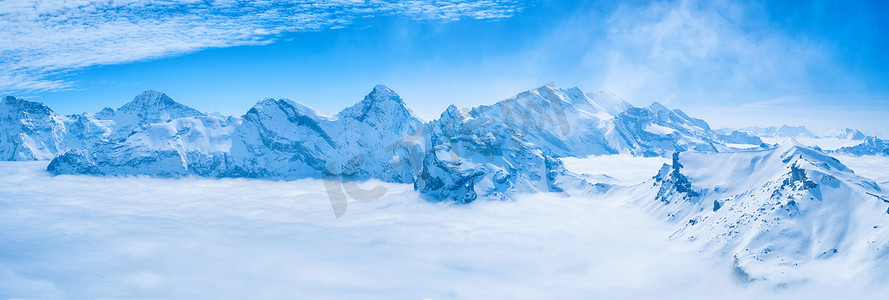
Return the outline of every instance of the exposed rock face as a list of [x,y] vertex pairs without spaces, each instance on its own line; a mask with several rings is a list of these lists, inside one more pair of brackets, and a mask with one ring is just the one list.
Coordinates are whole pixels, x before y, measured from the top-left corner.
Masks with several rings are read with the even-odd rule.
[[522,129],[505,124],[502,118],[484,118],[476,117],[482,112],[475,109],[470,112],[464,112],[452,105],[440,118],[430,124],[432,143],[431,151],[424,157],[422,170],[415,183],[415,189],[438,200],[451,200],[460,203],[469,203],[480,197],[492,199],[504,199],[508,194],[516,192],[538,192],[561,191],[556,181],[558,176],[567,173],[559,161],[534,144],[523,140]]
[[53,158],[61,151],[65,150],[64,140],[65,126],[65,118],[55,113],[48,107],[42,104],[8,96],[0,99],[0,160],[44,160]]

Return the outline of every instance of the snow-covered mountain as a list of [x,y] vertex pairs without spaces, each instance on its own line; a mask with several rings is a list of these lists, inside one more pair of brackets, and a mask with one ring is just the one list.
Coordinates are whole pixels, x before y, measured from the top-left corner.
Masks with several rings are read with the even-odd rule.
[[343,110],[337,116],[326,116],[298,102],[287,99],[276,100],[268,99],[261,101],[245,115],[243,124],[239,126],[233,138],[230,156],[233,170],[224,176],[269,177],[293,178],[334,176],[360,180],[374,178],[391,182],[412,183],[419,167],[419,163],[428,142],[425,125],[404,103],[394,91],[379,84],[360,102]]
[[[557,185],[557,177],[566,173],[560,161],[536,144],[526,141],[525,134],[531,129],[552,134],[548,146],[561,140],[552,131],[560,130],[556,124],[549,124],[549,128],[540,126],[518,127],[507,123],[510,119],[490,116],[503,114],[503,108],[520,99],[531,101],[537,100],[550,105],[564,105],[550,103],[544,98],[521,94],[518,99],[512,99],[490,106],[484,106],[465,112],[451,105],[439,119],[430,123],[431,139],[431,148],[423,160],[423,165],[414,185],[416,190],[437,200],[447,200],[459,203],[469,203],[480,197],[490,199],[503,199],[513,192],[558,192],[563,190]],[[570,151],[568,144],[560,143],[556,151]],[[552,92],[548,88],[544,93]]]
[[759,140],[764,141],[763,147],[768,147],[789,138],[793,138],[805,145],[830,153],[857,155],[889,155],[889,142],[876,137],[867,135],[859,130],[847,128],[833,130],[821,136],[815,135],[803,126],[794,127],[785,125],[780,127],[750,127],[738,129],[723,128],[715,131],[719,134],[719,139],[727,145],[742,148],[752,148],[734,144],[740,141],[746,141],[749,145]]
[[103,141],[84,148],[73,149],[53,159],[46,170],[53,174],[132,175],[146,175],[166,177],[176,177],[188,175],[214,176],[228,169],[226,155],[219,155],[230,149],[232,133],[241,120],[237,118],[223,118],[212,116],[199,116],[186,118],[175,119],[162,123],[138,125],[128,137]]
[[123,105],[116,110],[108,108],[104,109],[95,115],[97,119],[110,121],[112,132],[110,138],[115,139],[124,139],[143,127],[150,124],[161,123],[180,118],[204,116],[204,114],[197,110],[179,103],[175,101],[165,94],[157,91],[148,90],[135,97],[133,100]]
[[839,130],[828,135],[840,139],[857,140],[865,140],[868,136],[858,130],[848,128],[844,128]]
[[450,199],[460,202],[470,202],[479,197],[501,199],[513,192],[562,191],[559,181],[576,182],[583,181],[564,169],[559,158],[622,153],[655,156],[678,150],[696,149],[702,151],[719,151],[727,149],[704,121],[692,118],[678,110],[671,110],[657,103],[645,108],[637,108],[608,93],[585,94],[577,88],[563,90],[548,85],[521,93],[514,97],[492,104],[464,110],[451,106],[436,120],[430,123],[432,148],[424,160],[423,169],[415,184],[417,189],[438,199]]
[[[424,124],[404,104],[400,97],[385,86],[378,86],[360,102],[344,110],[335,117],[323,115],[311,108],[290,99],[266,99],[259,102],[241,118],[225,118],[204,115],[174,102],[165,96],[147,92],[111,115],[117,125],[134,128],[127,137],[82,150],[72,151],[55,159],[49,166],[49,171],[55,174],[88,174],[176,176],[192,175],[222,177],[280,178],[286,179],[329,176],[338,176],[357,180],[375,178],[386,181],[412,183],[427,142]],[[172,107],[176,114],[160,113],[158,106]],[[144,104],[142,109],[132,109],[132,103]]]
[[66,149],[64,141],[66,118],[55,113],[48,107],[40,103],[20,99],[10,96],[0,98],[0,160],[44,160],[51,159]]
[[876,183],[858,176],[836,159],[791,140],[773,149],[730,153],[674,153],[672,164],[666,164],[651,181],[632,187],[611,191],[630,195],[631,201],[656,216],[675,223],[678,229],[671,238],[702,243],[706,250],[734,259],[737,274],[746,280],[768,279],[777,282],[794,282],[804,279],[794,277],[793,268],[816,261],[835,259],[860,259],[885,258],[889,252],[889,209],[889,199]]
[[116,142],[123,142],[136,131],[144,129],[151,124],[167,122],[177,118],[204,116],[199,111],[177,103],[164,94],[156,91],[146,91],[117,110],[107,108],[95,114],[88,113],[63,116],[56,113],[44,104],[23,100],[8,96],[0,99],[0,126],[6,127],[2,133],[3,137],[0,146],[0,157],[4,160],[49,160],[70,150],[82,150],[90,148],[99,143]]
[[713,152],[729,150],[726,146],[720,142],[718,136],[705,121],[691,117],[680,110],[671,110],[656,102],[649,106],[640,108],[632,107],[617,116],[614,122],[614,128],[609,134],[609,140],[616,144],[615,147],[635,155],[648,156],[663,156],[673,152],[691,150]]
[[884,140],[874,136],[867,135],[858,130],[844,128],[833,132],[828,136],[823,139],[836,140],[838,146],[827,149],[829,153],[834,153],[854,155],[858,156],[863,155],[889,155],[889,141]]
[[[435,199],[467,203],[479,198],[504,199],[514,192],[561,191],[564,184],[588,184],[580,177],[564,169],[560,158],[610,154],[630,154],[638,156],[665,156],[677,151],[724,152],[770,147],[757,136],[744,131],[715,131],[704,121],[656,103],[646,107],[635,107],[608,92],[585,93],[576,88],[560,89],[549,85],[530,90],[496,103],[468,109],[449,108],[437,119],[424,124],[394,91],[380,84],[359,102],[335,115],[326,115],[291,99],[267,99],[260,101],[241,117],[209,115],[174,101],[161,92],[146,91],[118,109],[107,108],[96,114],[58,116],[45,106],[10,98],[4,101],[6,124],[31,124],[15,129],[31,128],[24,134],[12,134],[15,130],[7,130],[6,144],[2,149],[6,159],[54,159],[47,169],[54,174],[76,174],[237,177],[293,179],[302,178],[325,178],[345,180],[377,179],[388,182],[413,183],[416,189]],[[766,129],[777,134],[806,134],[805,127],[784,127]],[[870,148],[855,150],[864,153],[879,147],[884,142],[873,140]],[[858,136],[850,131],[849,138]]]
[[858,145],[843,147],[832,152],[849,154],[856,155],[889,155],[889,141],[872,136],[866,136]]

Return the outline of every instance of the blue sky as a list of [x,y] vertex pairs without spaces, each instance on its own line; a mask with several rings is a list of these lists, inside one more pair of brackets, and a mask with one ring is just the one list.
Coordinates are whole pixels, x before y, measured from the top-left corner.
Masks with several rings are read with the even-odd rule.
[[708,121],[713,127],[787,124],[807,126],[819,132],[836,127],[857,127],[868,133],[889,136],[889,38],[889,5],[884,1],[741,2],[725,1],[378,1],[140,1],[33,1],[5,0],[0,3],[0,92],[46,103],[61,113],[95,112],[105,106],[118,107],[146,89],[161,90],[178,101],[205,111],[240,115],[261,98],[290,97],[332,114],[360,100],[375,84],[384,83],[398,92],[413,110],[426,119],[435,118],[449,103],[464,107],[487,104],[552,81],[562,88],[577,86],[586,91],[609,90],[639,106],[658,101]]

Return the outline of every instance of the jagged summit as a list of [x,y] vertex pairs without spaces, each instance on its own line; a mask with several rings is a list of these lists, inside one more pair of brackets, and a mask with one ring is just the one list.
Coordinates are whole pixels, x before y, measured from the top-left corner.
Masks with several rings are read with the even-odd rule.
[[369,99],[377,100],[390,99],[399,102],[403,102],[399,95],[393,90],[386,86],[382,84],[377,84],[379,85],[374,86],[373,90],[364,98]]
[[152,90],[148,90],[138,95],[131,101],[118,108],[116,113],[132,114],[136,114],[147,121],[159,121],[159,119],[168,119],[185,117],[200,116],[204,114],[199,111],[175,101],[164,93]]
[[168,122],[175,119],[206,116],[200,111],[177,102],[165,94],[154,90],[148,90],[138,95],[131,101],[123,105],[117,110],[106,107],[95,114],[90,116],[107,129],[107,133],[102,134],[102,139],[122,140],[133,134],[147,125],[151,124]]
[[161,92],[153,90],[148,90],[138,95],[131,101],[121,106],[117,111],[134,111],[142,109],[146,107],[169,106],[179,104],[165,94]]
[[10,96],[6,96],[0,99],[0,106],[6,107],[2,113],[12,117],[14,115],[19,116],[24,113],[46,115],[54,114],[54,112],[47,106],[42,103],[30,101]]
[[405,104],[399,95],[394,91],[384,85],[376,85],[371,92],[364,97],[361,101],[352,106],[346,108],[338,114],[338,118],[349,118],[364,122],[364,121],[377,122],[400,122],[409,119],[419,119]]

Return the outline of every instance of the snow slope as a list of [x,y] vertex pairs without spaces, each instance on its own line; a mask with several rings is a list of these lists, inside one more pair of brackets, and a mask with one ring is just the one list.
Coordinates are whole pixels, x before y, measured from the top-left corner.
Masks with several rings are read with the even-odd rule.
[[630,203],[642,207],[654,216],[674,223],[678,228],[671,238],[694,241],[701,244],[703,249],[734,260],[738,277],[744,280],[766,280],[775,284],[804,282],[807,278],[799,275],[798,270],[834,263],[860,267],[848,272],[883,273],[889,248],[889,197],[875,182],[857,175],[836,159],[791,140],[773,149],[732,153],[676,153],[671,164],[665,164],[660,173],[650,181],[633,187],[611,192],[632,194]]
[[718,136],[705,121],[690,117],[680,110],[671,110],[658,103],[654,103],[647,107],[640,108],[632,107],[618,115],[614,120],[612,129],[607,133],[607,139],[619,149],[623,149],[622,153],[628,153],[644,156],[663,156],[673,152],[689,150],[714,152],[730,150],[729,148],[720,142]]

